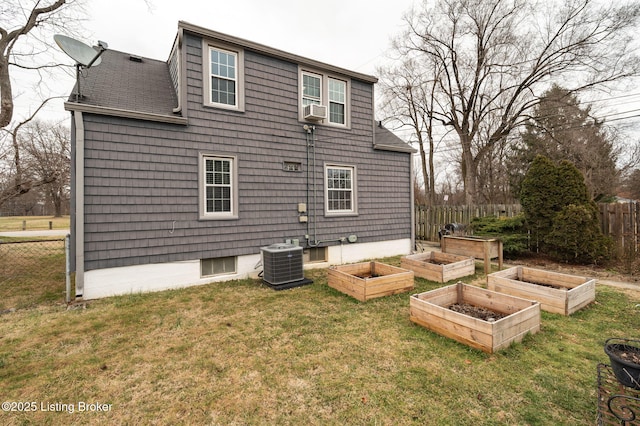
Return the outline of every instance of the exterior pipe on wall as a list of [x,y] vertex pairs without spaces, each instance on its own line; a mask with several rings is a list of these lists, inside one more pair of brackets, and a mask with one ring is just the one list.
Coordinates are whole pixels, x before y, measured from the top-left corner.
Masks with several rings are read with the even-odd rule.
[[[310,220],[307,221],[307,233],[306,237],[308,246],[317,247],[320,243],[317,239],[317,213],[316,204],[317,200],[316,189],[316,169],[315,142],[315,126],[305,125],[303,127],[306,133],[307,153],[307,206],[310,206],[310,196],[309,192],[313,187],[313,202],[310,215],[309,216]],[[310,169],[312,169],[312,177],[311,175],[312,184],[310,184]],[[313,238],[311,238],[311,228],[313,225]]]
[[[305,125],[303,127],[306,133],[307,153],[307,192],[306,196],[307,200],[307,207],[310,206],[310,193],[311,187],[313,192],[313,201],[311,211],[307,225],[307,233],[306,238],[308,247],[318,247],[321,243],[335,242],[339,242],[341,246],[347,241],[353,244],[357,239],[357,235],[351,235],[348,237],[341,237],[336,239],[322,240],[317,240],[317,194],[316,167],[315,144],[315,126]],[[312,184],[310,184],[310,169],[312,169],[311,175]],[[311,236],[311,227],[313,227],[313,236]]]

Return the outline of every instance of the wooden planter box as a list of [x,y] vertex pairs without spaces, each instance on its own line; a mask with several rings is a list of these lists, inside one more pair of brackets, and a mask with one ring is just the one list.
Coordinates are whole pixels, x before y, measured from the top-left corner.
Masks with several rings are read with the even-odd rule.
[[542,309],[549,312],[569,315],[587,305],[595,300],[595,286],[596,280],[592,279],[530,268],[521,266],[517,266],[487,275],[487,287],[491,290],[533,300],[540,302]]
[[484,268],[485,274],[491,273],[490,266],[490,260],[497,257],[499,269],[502,269],[503,261],[503,245],[501,240],[493,238],[470,237],[443,236],[441,242],[441,252],[473,257],[484,261]]
[[377,262],[367,262],[331,267],[328,272],[328,285],[363,302],[370,299],[399,293],[409,291],[414,288],[414,272]]
[[[540,329],[540,303],[464,284],[458,283],[427,292],[410,296],[410,319],[415,323],[435,332],[482,351],[492,353],[507,347],[513,342],[520,342],[527,333],[537,333]],[[491,322],[453,311],[448,307],[458,303],[464,303],[489,309],[507,316]]]
[[455,279],[475,274],[475,260],[470,257],[438,252],[426,252],[422,253],[401,257],[401,267],[405,269],[412,270],[416,276],[429,280],[443,283]]

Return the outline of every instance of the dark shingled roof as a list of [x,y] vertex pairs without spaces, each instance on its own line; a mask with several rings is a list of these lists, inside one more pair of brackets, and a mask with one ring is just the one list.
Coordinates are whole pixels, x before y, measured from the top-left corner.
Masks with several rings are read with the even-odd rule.
[[[113,50],[105,50],[101,57],[101,63],[97,66],[82,70],[80,79],[81,99],[77,103],[75,86],[68,102],[120,110],[155,114],[174,117],[173,109],[178,105],[177,97],[170,77],[168,63],[161,61],[137,56]],[[376,121],[373,146],[377,149],[411,153],[415,151],[412,147]]]
[[374,147],[378,149],[412,153],[417,151],[389,130],[385,128],[377,121],[375,124],[375,135],[374,133],[375,140]]
[[[106,50],[101,57],[101,64],[81,71],[80,84],[80,92],[82,96],[78,103],[108,108],[173,116],[173,110],[178,104],[177,97],[170,76],[167,62],[144,58],[113,50]],[[76,87],[69,98],[69,102],[76,102]]]

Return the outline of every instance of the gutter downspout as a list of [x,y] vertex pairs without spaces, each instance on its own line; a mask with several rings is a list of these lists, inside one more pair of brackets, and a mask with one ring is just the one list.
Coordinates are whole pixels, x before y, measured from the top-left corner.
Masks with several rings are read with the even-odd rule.
[[410,176],[409,180],[410,184],[410,200],[411,222],[411,251],[417,251],[415,229],[416,231],[415,220],[415,193],[414,186],[412,181],[414,174],[414,169],[413,154],[409,154],[410,170]]
[[75,249],[75,269],[76,275],[75,280],[76,298],[82,298],[84,289],[84,275],[85,271],[84,264],[84,154],[85,134],[83,118],[82,112],[74,111],[75,139],[75,201],[74,205],[75,219],[75,225],[72,231]]

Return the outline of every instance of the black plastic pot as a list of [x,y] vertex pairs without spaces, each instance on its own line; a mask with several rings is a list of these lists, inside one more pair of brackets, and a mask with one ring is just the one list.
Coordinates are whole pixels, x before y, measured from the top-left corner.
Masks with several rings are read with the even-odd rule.
[[[640,347],[627,344],[628,343],[640,344],[640,340],[616,338],[611,338],[606,340],[604,347],[604,351],[609,357],[613,371],[618,381],[622,384],[633,389],[640,390],[640,364],[638,364],[622,358],[617,354],[620,352],[636,352],[640,357]],[[610,343],[612,340],[620,342],[618,343]]]

